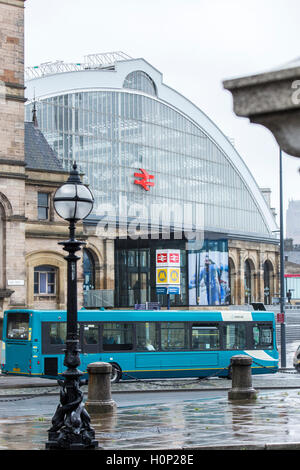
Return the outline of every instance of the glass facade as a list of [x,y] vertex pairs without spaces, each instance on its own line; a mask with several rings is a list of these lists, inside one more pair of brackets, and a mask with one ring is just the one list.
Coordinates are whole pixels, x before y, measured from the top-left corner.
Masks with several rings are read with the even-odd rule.
[[[155,88],[148,79],[139,75],[130,74],[125,81],[125,85],[133,88],[130,92],[125,89],[117,91],[87,91],[68,93],[39,100],[37,104],[37,114],[39,126],[47,140],[57,153],[66,169],[70,169],[72,161],[76,160],[89,183],[95,197],[94,214],[103,213],[103,204],[109,204],[117,212],[117,216],[137,216],[149,220],[149,211],[152,206],[152,220],[159,217],[153,207],[164,207],[164,214],[168,213],[179,225],[186,216],[189,222],[218,232],[223,229],[237,233],[269,235],[267,226],[252,195],[236,169],[224,153],[197,124],[171,106],[154,97]],[[134,184],[135,174],[141,168],[146,169],[148,173],[154,176],[154,186],[149,192]],[[31,120],[32,104],[26,105],[26,120]],[[138,87],[152,94],[133,90]],[[184,204],[191,208],[188,217]]]
[[[74,161],[84,175],[83,182],[88,183],[95,199],[92,215],[99,225],[119,221],[122,230],[127,226],[129,233],[120,233],[114,244],[113,274],[109,273],[114,307],[126,307],[155,302],[170,306],[222,305],[230,303],[230,278],[228,274],[228,239],[230,234],[255,239],[269,239],[272,235],[266,208],[261,206],[251,179],[241,161],[236,160],[231,147],[212,130],[213,124],[202,118],[191,104],[165,87],[154,72],[155,81],[144,70],[132,70],[127,64],[119,76],[117,65],[114,71],[119,78],[110,84],[112,70],[105,72],[97,69],[97,76],[85,71],[79,88],[79,78],[51,76],[49,88],[42,86],[40,92],[46,94],[36,102],[38,126],[66,169],[70,170]],[[180,293],[171,291],[169,298],[163,289],[157,291],[156,264],[156,250],[180,250]],[[89,306],[96,306],[96,301],[107,289],[99,289],[99,262],[85,249],[83,259],[84,283],[84,295]],[[195,327],[193,337],[200,347],[218,348],[218,332],[213,326],[201,331]],[[120,344],[131,344],[130,332],[121,325],[112,325],[107,336],[119,337]],[[174,325],[171,341],[178,343],[178,348],[184,347],[186,339],[178,325]],[[142,346],[151,335],[152,347],[156,342],[155,331],[147,325],[140,333]],[[25,104],[25,119],[31,122],[33,102]],[[251,289],[251,273],[246,272],[245,294]],[[243,337],[243,331],[228,331],[228,342],[234,336]],[[185,230],[200,234],[200,240],[192,241]],[[35,290],[45,281],[35,276]],[[114,238],[111,230],[105,238]],[[142,231],[136,233],[140,222]]]
[[115,305],[119,307],[131,306],[132,307],[136,304],[144,304],[147,302],[158,302],[162,305],[167,305],[167,296],[163,294],[157,294],[156,289],[156,266],[155,262],[156,254],[156,250],[170,248],[173,246],[180,250],[180,295],[170,294],[170,301],[172,306],[177,306],[188,305],[187,264],[187,259],[186,242],[183,240],[134,240],[126,239],[128,240],[117,239],[115,246],[115,271],[116,275],[115,294]]

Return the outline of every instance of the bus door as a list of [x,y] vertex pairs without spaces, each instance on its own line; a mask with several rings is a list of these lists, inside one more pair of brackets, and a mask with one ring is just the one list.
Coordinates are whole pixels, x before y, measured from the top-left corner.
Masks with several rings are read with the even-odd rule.
[[7,312],[6,331],[3,332],[6,345],[5,360],[5,364],[4,368],[5,372],[18,374],[21,373],[31,374],[31,357],[32,353],[31,340],[31,332],[30,313],[24,312]]

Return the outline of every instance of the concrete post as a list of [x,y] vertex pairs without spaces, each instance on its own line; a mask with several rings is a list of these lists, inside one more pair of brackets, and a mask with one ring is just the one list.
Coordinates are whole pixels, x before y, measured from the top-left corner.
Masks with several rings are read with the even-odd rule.
[[116,407],[116,403],[112,400],[111,395],[111,384],[110,380],[112,368],[111,364],[103,362],[96,362],[88,365],[87,370],[89,375],[88,384],[88,398],[85,404],[86,408],[89,413],[94,414],[106,412],[110,412],[114,411]]
[[236,355],[231,358],[232,376],[232,389],[229,390],[228,395],[228,400],[235,400],[256,399],[257,395],[256,390],[252,386],[252,380],[251,369],[252,359],[250,356]]

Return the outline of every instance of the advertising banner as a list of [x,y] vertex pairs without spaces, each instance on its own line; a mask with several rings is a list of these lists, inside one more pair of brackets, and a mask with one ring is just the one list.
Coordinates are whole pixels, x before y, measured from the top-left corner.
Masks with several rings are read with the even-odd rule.
[[230,290],[228,284],[228,245],[227,240],[205,240],[201,250],[189,250],[188,255],[188,261],[189,301],[189,305],[224,305],[229,303]]

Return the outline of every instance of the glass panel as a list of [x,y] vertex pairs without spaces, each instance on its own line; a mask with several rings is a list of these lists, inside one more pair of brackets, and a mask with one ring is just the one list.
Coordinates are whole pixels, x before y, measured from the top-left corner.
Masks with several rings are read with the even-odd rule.
[[215,326],[194,326],[193,324],[192,331],[192,348],[198,350],[219,349],[220,341],[219,329]]
[[230,324],[226,325],[225,330],[226,328],[225,339],[225,348],[228,349],[244,349],[246,346],[246,326],[245,324],[241,324],[235,323],[237,324]]
[[133,347],[133,324],[126,324],[108,323],[103,325],[103,350],[108,351],[127,350],[131,350]]
[[38,207],[38,219],[41,220],[47,220],[48,218],[48,209],[43,207]]
[[38,193],[38,206],[48,207],[48,193]]
[[158,349],[158,341],[155,323],[145,322],[147,323],[136,323],[136,349],[139,351],[154,351]]
[[172,323],[161,323],[161,346],[162,350],[185,349],[187,345],[186,344],[186,332],[184,323]]
[[42,272],[40,273],[39,274],[39,281],[40,279],[39,291],[41,294],[46,293],[47,293],[47,287],[46,289],[47,279],[47,274]]
[[10,313],[7,317],[7,338],[11,339],[26,340],[28,339],[29,325],[29,315],[25,313]]
[[83,330],[83,343],[89,345],[94,344],[98,344],[98,336],[99,326],[94,324],[87,324],[89,325],[84,325]]
[[50,284],[48,283],[47,291],[49,291],[46,293],[50,294],[54,294],[55,292],[55,286],[54,284]]
[[273,331],[272,327],[266,326],[256,325],[252,327],[253,335],[253,344],[255,349],[272,349],[272,348],[273,340],[272,342],[273,335]]
[[62,322],[61,323],[57,322],[58,323],[51,323],[50,326],[50,344],[64,344],[66,341],[66,329],[67,331],[66,323]]

